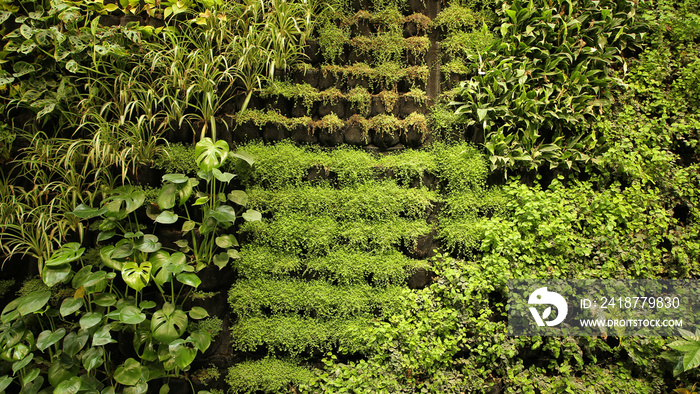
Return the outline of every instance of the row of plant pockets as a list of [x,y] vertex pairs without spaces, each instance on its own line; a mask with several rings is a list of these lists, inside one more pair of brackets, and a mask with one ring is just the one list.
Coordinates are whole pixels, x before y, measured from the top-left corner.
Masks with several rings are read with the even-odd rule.
[[307,63],[301,63],[294,66],[288,71],[291,80],[296,84],[306,83],[319,90],[323,90],[333,87],[348,91],[358,86],[373,90],[389,90],[407,94],[412,88],[425,90],[429,76],[430,70],[426,65],[414,66],[405,66],[398,62],[389,61],[374,67],[366,63],[355,63],[351,65],[323,65],[318,69]]
[[367,116],[371,113],[377,115],[384,113],[404,112],[408,114],[420,110],[424,110],[428,99],[427,93],[423,89],[413,88],[404,94],[391,90],[382,90],[375,94],[370,93],[365,87],[357,86],[344,93],[337,88],[333,87],[320,91],[307,83],[298,84],[286,82],[275,82],[260,92],[260,98],[264,100],[273,99],[277,105],[279,97],[294,101],[295,107],[292,111],[297,116],[300,111],[296,108],[300,105],[306,109],[306,115],[311,115],[314,106],[317,105],[316,113],[323,107],[335,106],[344,102],[350,102],[350,110],[356,110],[361,116]]
[[366,62],[374,64],[380,64],[387,61],[395,61],[407,65],[422,65],[426,64],[425,57],[431,47],[431,41],[428,36],[414,36],[404,37],[402,33],[378,33],[374,35],[360,35],[350,38],[350,33],[326,39],[322,36],[318,40],[309,40],[305,52],[310,59],[311,64],[321,63],[321,58],[327,63],[343,63]]
[[271,125],[279,126],[289,130],[294,130],[301,126],[308,129],[309,133],[323,132],[328,133],[341,132],[348,128],[359,128],[364,136],[369,136],[370,131],[381,134],[404,134],[410,130],[416,131],[422,134],[428,134],[428,124],[425,116],[417,112],[412,113],[404,119],[397,118],[393,115],[381,114],[368,119],[356,114],[345,120],[338,117],[335,113],[331,113],[318,120],[314,120],[309,116],[297,117],[287,117],[276,111],[270,110],[266,111],[260,110],[248,110],[231,116],[238,126],[249,122],[259,128]]

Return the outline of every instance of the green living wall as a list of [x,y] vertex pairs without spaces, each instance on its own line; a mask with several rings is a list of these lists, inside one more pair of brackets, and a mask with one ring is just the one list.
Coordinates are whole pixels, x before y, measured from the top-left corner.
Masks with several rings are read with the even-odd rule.
[[511,337],[506,329],[507,280],[529,278],[642,278],[695,279],[698,274],[698,147],[700,10],[694,1],[421,1],[417,0],[293,1],[14,1],[2,2],[0,68],[0,252],[5,260],[0,273],[0,391],[29,393],[288,392],[692,392],[697,379],[699,341],[693,332],[681,331],[678,338],[640,338],[602,332],[598,337]]

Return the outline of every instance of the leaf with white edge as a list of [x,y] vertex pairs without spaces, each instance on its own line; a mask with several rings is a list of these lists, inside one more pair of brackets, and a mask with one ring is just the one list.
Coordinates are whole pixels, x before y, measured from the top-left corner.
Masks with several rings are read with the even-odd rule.
[[177,222],[179,216],[174,213],[171,211],[163,211],[156,217],[155,221],[158,223],[167,224],[171,224]]
[[192,308],[188,313],[190,317],[191,318],[197,320],[205,318],[209,316],[209,314],[204,308],[200,307],[192,307]]
[[247,211],[242,214],[242,216],[245,220],[250,222],[253,221],[260,221],[262,220],[262,216],[260,212],[256,210],[248,209]]
[[193,206],[197,206],[205,204],[209,201],[209,197],[208,196],[204,196],[202,197],[198,197],[193,204]]
[[243,206],[247,205],[248,201],[248,194],[241,190],[235,190],[231,192],[227,196],[230,201],[242,206]]

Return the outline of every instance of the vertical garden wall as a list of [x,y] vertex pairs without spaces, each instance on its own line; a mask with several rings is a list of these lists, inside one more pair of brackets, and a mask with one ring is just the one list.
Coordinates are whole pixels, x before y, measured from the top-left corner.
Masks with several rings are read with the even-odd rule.
[[530,278],[639,278],[694,279],[699,275],[698,148],[700,10],[693,1],[430,1],[426,0],[250,1],[12,1],[0,4],[3,49],[0,53],[0,253],[4,261],[0,273],[0,392],[113,393],[444,392],[690,392],[698,379],[698,340],[691,327],[676,338],[638,338],[604,331],[598,337],[509,337],[506,318],[507,280]]

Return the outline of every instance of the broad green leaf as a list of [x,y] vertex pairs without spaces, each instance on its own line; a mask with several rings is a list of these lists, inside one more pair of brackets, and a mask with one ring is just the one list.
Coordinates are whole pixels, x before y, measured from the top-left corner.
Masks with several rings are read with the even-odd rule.
[[6,375],[1,377],[0,378],[0,392],[4,392],[4,391],[12,382],[13,381],[12,377]]
[[162,210],[172,209],[175,205],[177,196],[177,185],[170,183],[172,184],[167,184],[162,188],[160,193],[156,201],[158,207]]
[[96,295],[93,299],[93,303],[99,306],[104,307],[109,307],[115,305],[117,301],[116,296],[115,294],[111,293],[103,293]]
[[206,137],[198,142],[195,147],[195,160],[198,166],[202,171],[209,172],[216,168],[220,167],[225,161],[229,152],[229,146],[225,141],[221,140],[215,142],[210,138]]
[[176,276],[176,278],[179,282],[193,287],[196,288],[201,284],[201,280],[196,274],[192,273],[181,273]]
[[216,179],[220,181],[225,183],[229,183],[235,176],[236,175],[226,172],[221,172],[219,169],[215,168],[212,171],[212,173]]
[[172,342],[169,346],[169,353],[174,359],[179,368],[184,369],[192,363],[196,357],[197,349],[191,348],[185,346],[186,341],[182,340],[177,340]]
[[221,248],[228,248],[239,245],[237,239],[232,235],[224,235],[217,237],[215,240],[217,246]]
[[147,253],[152,253],[158,251],[163,246],[159,241],[157,236],[150,234],[145,234],[142,239],[138,240],[135,244],[136,248],[141,251]]
[[184,222],[181,230],[183,233],[183,234],[190,231],[195,228],[196,223],[193,221],[189,220],[185,222]]
[[137,291],[141,291],[150,281],[150,273],[153,265],[149,262],[144,262],[139,265],[131,261],[124,264],[122,271],[122,278],[127,285]]
[[81,318],[79,322],[81,329],[86,330],[93,327],[101,322],[104,315],[98,312],[89,312],[85,314]]
[[[22,387],[27,386],[37,378],[41,372],[42,371],[38,368],[34,368],[27,372],[26,372],[22,378]],[[0,393],[2,393],[4,389],[1,382],[0,383]]]
[[111,257],[116,248],[114,245],[107,245],[100,249],[100,257],[103,263],[108,267],[113,269],[117,271],[121,271],[123,267],[123,262],[117,260]]
[[22,297],[19,305],[16,310],[23,316],[36,312],[42,309],[48,302],[51,296],[51,291],[47,290],[39,290],[31,293],[26,296]]
[[163,182],[171,182],[175,184],[180,184],[185,183],[189,181],[189,177],[183,174],[167,174],[162,177]]
[[188,313],[190,317],[191,318],[197,320],[205,318],[209,316],[208,312],[203,308],[201,307],[192,307],[192,308]]
[[229,261],[229,256],[227,252],[223,252],[218,254],[217,254],[213,257],[213,261],[214,265],[215,265],[221,269],[227,265]]
[[192,332],[188,340],[191,340],[194,345],[203,353],[208,349],[211,343],[211,334],[205,330],[202,329]]
[[68,333],[64,339],[63,344],[63,351],[71,357],[75,356],[86,344],[89,338],[89,333],[86,331],[80,330],[82,331]]
[[84,302],[82,298],[67,298],[63,300],[63,301],[60,307],[60,315],[64,317],[68,316],[77,311],[81,308]]
[[126,324],[137,325],[141,323],[146,320],[146,316],[139,308],[135,306],[130,305],[121,309],[120,314],[120,321]]
[[237,152],[233,152],[229,153],[229,156],[234,157],[240,159],[244,161],[250,166],[252,166],[255,162],[255,161],[252,155],[248,154],[247,152],[239,151]]
[[240,190],[235,190],[228,194],[228,198],[230,201],[243,206],[247,205],[248,201],[248,197],[246,193],[244,191]]
[[73,242],[64,245],[58,250],[53,253],[50,258],[46,260],[45,265],[50,266],[57,266],[72,262],[79,259],[83,254],[86,248],[82,248],[79,243]]
[[59,341],[65,336],[66,332],[65,328],[60,328],[56,331],[46,330],[44,331],[37,336],[36,347],[42,352]]
[[203,197],[198,197],[193,204],[193,206],[196,206],[205,204],[209,201],[209,197],[207,196],[201,196]]
[[116,230],[112,229],[114,230],[104,231],[100,232],[97,237],[97,242],[105,241],[106,240],[111,239],[115,234],[116,236]]
[[54,389],[53,394],[77,394],[81,386],[81,382],[80,377],[74,376],[69,379],[62,382]]
[[137,384],[141,378],[142,372],[142,365],[136,360],[132,358],[128,358],[124,363],[117,368],[114,374],[114,379],[119,383],[123,385],[129,386],[133,386]]
[[240,258],[240,256],[237,250],[233,249],[228,249],[226,253],[232,259],[236,259]]
[[20,360],[15,362],[12,364],[12,368],[13,374],[15,374],[29,364],[33,359],[34,355],[33,353],[29,353],[27,356]]
[[103,214],[108,210],[105,208],[93,208],[88,206],[84,204],[80,204],[74,209],[73,214],[82,219],[89,219]]
[[92,346],[102,346],[111,343],[116,343],[115,339],[112,339],[110,331],[112,326],[106,325],[100,328],[93,336]]
[[68,380],[74,377],[78,374],[78,370],[77,366],[66,364],[62,362],[58,361],[59,362],[53,362],[50,367],[48,372],[48,376],[49,382],[52,386],[56,387],[63,382]]
[[41,275],[43,281],[47,286],[51,287],[55,285],[66,281],[70,279],[72,271],[71,270],[71,266],[68,262],[64,264],[48,266],[50,265],[44,265]]
[[250,222],[251,221],[261,221],[262,218],[261,213],[256,210],[248,209],[247,211],[242,214],[243,219]]
[[110,256],[111,259],[121,259],[132,256],[134,252],[133,249],[133,243],[129,240],[123,239],[117,243],[116,248],[112,252]]
[[175,223],[178,219],[180,217],[171,211],[163,211],[156,217],[155,221],[158,223],[166,224],[170,224]]
[[88,372],[92,370],[97,368],[103,364],[104,356],[104,347],[90,347],[82,356],[82,363],[84,367]]
[[176,310],[172,304],[166,303],[161,310],[155,312],[152,317],[151,324],[151,329],[154,339],[164,344],[168,344],[183,335],[188,325],[188,320],[187,315],[181,310],[177,309]]

